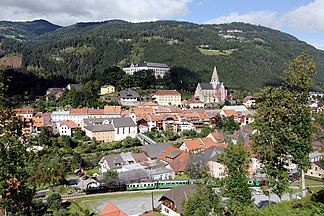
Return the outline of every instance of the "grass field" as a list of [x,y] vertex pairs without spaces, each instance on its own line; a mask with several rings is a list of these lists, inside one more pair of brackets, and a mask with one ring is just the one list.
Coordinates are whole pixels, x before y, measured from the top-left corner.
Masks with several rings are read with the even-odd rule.
[[223,55],[229,55],[233,53],[233,52],[239,50],[237,49],[221,50],[216,50],[206,49],[198,48],[201,53],[205,55],[212,55],[216,56]]
[[[324,188],[324,182],[320,181],[313,180],[311,179],[306,179],[308,178],[305,179],[306,183],[306,188],[307,186],[316,185],[323,185]],[[293,186],[301,186],[301,181],[299,180],[300,181],[296,181],[291,184]]]

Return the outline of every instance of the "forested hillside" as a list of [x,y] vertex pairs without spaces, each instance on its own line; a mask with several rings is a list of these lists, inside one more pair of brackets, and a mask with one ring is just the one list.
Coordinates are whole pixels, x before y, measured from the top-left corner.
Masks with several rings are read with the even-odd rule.
[[15,48],[23,57],[23,67],[43,78],[60,77],[67,78],[78,82],[92,78],[113,66],[121,67],[130,62],[137,63],[141,61],[161,62],[168,64],[171,68],[171,77],[175,88],[184,88],[193,91],[198,81],[209,81],[213,67],[217,66],[220,79],[231,89],[254,91],[267,84],[275,84],[281,81],[280,75],[290,59],[307,49],[316,60],[318,73],[315,79],[316,84],[314,87],[319,90],[324,89],[324,51],[320,51],[290,35],[268,28],[248,24],[238,23],[215,25],[200,25],[186,22],[168,21],[163,21],[140,23],[132,23],[116,20],[96,23],[79,23],[68,27],[54,28],[50,31],[30,37],[24,45]]

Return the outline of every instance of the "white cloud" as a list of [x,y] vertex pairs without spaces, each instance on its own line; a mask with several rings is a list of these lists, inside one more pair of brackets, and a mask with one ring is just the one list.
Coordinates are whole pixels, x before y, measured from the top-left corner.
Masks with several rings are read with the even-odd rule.
[[300,6],[300,7],[285,14],[284,17],[287,21],[288,25],[295,30],[301,32],[324,32],[324,0],[316,0],[306,5]]
[[232,12],[227,16],[222,16],[208,21],[205,23],[212,24],[227,23],[236,22],[240,22],[249,23],[253,24],[266,26],[278,29],[282,26],[283,22],[283,21],[279,16],[278,18],[277,12],[265,11],[254,11],[256,12],[251,12],[244,14],[240,14],[236,12]]
[[308,43],[315,47],[319,49],[324,50],[324,40],[311,40],[313,41],[308,41]]
[[174,17],[180,17],[186,15],[189,11],[189,4],[193,0],[2,0],[0,4],[0,20],[19,20],[23,21],[28,20],[32,20],[38,18],[46,19],[54,23],[62,25],[68,25],[83,21],[100,21],[112,19],[121,19],[131,21],[145,21],[169,18]]

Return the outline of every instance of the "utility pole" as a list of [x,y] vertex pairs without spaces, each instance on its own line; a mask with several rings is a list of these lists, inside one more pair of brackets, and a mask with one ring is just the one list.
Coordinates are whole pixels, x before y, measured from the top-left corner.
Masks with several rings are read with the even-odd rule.
[[153,190],[152,192],[152,201],[151,199],[152,203],[152,211],[154,211],[154,203]]

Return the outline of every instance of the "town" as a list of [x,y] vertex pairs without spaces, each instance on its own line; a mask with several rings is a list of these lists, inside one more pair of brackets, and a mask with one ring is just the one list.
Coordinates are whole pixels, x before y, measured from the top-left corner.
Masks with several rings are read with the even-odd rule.
[[[50,107],[45,111],[42,105],[40,111],[38,105],[60,100],[71,91],[78,91],[84,87],[80,84],[70,84],[63,88],[49,88],[43,98],[35,101],[33,106],[16,108],[12,110],[22,123],[22,134],[31,145],[28,151],[44,152],[58,158],[59,167],[63,172],[59,180],[50,183],[54,185],[70,185],[60,194],[68,199],[72,195],[96,194],[111,191],[138,191],[167,188],[171,190],[159,192],[160,196],[154,199],[162,215],[183,215],[184,208],[183,203],[186,196],[195,190],[193,182],[208,176],[215,181],[210,184],[221,186],[221,182],[228,174],[226,165],[222,163],[221,156],[230,145],[242,145],[248,150],[250,158],[246,180],[251,188],[257,206],[260,201],[257,195],[264,196],[258,187],[264,184],[266,177],[259,155],[252,151],[251,146],[252,138],[256,131],[251,125],[255,120],[256,113],[255,106],[257,102],[255,95],[246,95],[242,98],[235,98],[232,93],[220,79],[216,65],[210,72],[211,80],[207,83],[198,83],[194,94],[185,93],[185,98],[178,90],[163,88],[152,91],[143,95],[136,88],[122,89],[117,92],[116,87],[108,83],[101,86],[99,94],[103,107]],[[323,157],[324,143],[313,138],[310,156],[311,167],[305,174],[311,179],[308,187],[316,191],[323,187],[321,180],[324,176],[324,168],[320,161]],[[123,69],[128,75],[143,71],[153,71],[154,77],[163,77],[170,72],[169,66],[163,63],[141,62],[143,63],[126,65]],[[286,160],[285,165],[290,186],[298,191],[301,187],[299,183],[300,171],[294,160]],[[311,92],[308,98],[308,106],[315,115],[323,113],[324,92]],[[120,209],[112,203],[108,203],[106,207],[96,208],[97,213],[102,211],[101,216],[110,211],[120,211],[120,215],[125,215],[128,208]],[[46,187],[40,187],[36,195],[43,198],[51,190]],[[134,213],[138,215],[155,207],[152,193],[152,207],[146,206],[142,211]],[[112,180],[120,182],[113,187]],[[56,163],[49,159],[48,163]],[[126,187],[120,186],[121,181]],[[127,215],[132,214],[129,210]]]

